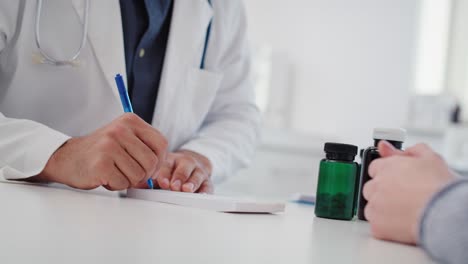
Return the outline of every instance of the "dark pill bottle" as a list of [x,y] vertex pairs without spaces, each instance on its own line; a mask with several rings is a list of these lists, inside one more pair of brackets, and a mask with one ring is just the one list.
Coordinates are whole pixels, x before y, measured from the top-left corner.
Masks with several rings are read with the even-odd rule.
[[318,217],[345,220],[351,220],[355,214],[356,197],[359,165],[354,161],[358,148],[352,145],[335,143],[326,143],[324,147],[326,154],[326,158],[321,160],[320,164],[316,198],[315,215]]
[[372,161],[381,157],[377,148],[378,144],[381,140],[386,140],[396,148],[398,149],[402,149],[403,143],[406,137],[406,131],[403,129],[379,128],[375,128],[373,134],[374,142],[374,146],[365,149],[361,157],[362,159],[360,176],[359,185],[359,194],[357,215],[359,220],[366,220],[364,213],[365,206],[367,205],[367,200],[363,196],[362,190],[365,183],[371,179],[368,173],[369,166]]

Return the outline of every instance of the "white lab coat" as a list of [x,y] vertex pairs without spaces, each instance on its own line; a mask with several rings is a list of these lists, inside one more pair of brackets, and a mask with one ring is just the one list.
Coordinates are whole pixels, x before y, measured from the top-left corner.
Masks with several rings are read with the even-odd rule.
[[[113,77],[117,73],[125,74],[125,65],[123,39],[119,0],[90,1],[88,41],[79,58],[81,65],[77,67],[40,64],[34,58],[38,51],[35,40],[36,1],[15,1],[0,1],[0,172],[6,179],[17,179],[33,176],[41,172],[52,153],[70,137],[85,135],[110,122],[123,113],[122,108]],[[237,169],[248,164],[253,154],[258,133],[259,111],[255,104],[253,89],[249,80],[250,63],[247,48],[245,11],[239,0],[214,0],[211,7],[206,0],[174,0],[173,14],[165,60],[152,125],[158,129],[168,138],[170,151],[181,149],[193,150],[209,158],[213,165],[215,181],[233,173]],[[80,44],[85,0],[49,0],[44,2],[40,30],[43,49],[58,59],[66,59],[74,53]],[[208,23],[213,17],[213,21],[206,59],[205,71],[199,69]]]

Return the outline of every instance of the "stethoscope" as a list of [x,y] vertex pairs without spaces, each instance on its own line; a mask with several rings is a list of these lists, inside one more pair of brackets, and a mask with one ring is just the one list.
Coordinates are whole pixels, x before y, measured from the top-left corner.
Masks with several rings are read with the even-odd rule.
[[85,4],[84,21],[82,31],[82,37],[80,45],[78,49],[73,56],[68,59],[64,60],[60,60],[53,57],[45,51],[42,48],[41,44],[40,25],[42,9],[43,0],[38,0],[37,3],[36,15],[35,28],[35,39],[36,45],[41,56],[38,60],[40,63],[53,65],[56,66],[78,66],[79,64],[78,58],[86,44],[86,37],[88,33],[89,6],[89,0],[86,0]]
[[[64,60],[60,60],[55,58],[42,49],[41,43],[40,26],[43,0],[38,0],[37,3],[36,15],[35,26],[35,42],[41,57],[35,59],[40,63],[45,64],[49,64],[55,66],[79,66],[79,57],[86,44],[86,38],[88,33],[89,9],[89,0],[86,0],[85,3],[84,20],[82,30],[82,37],[80,45],[77,51],[68,59]],[[203,51],[199,68],[204,70],[205,66],[205,61],[211,30],[212,20],[211,18],[207,29]],[[210,5],[212,5],[211,0],[207,0]]]

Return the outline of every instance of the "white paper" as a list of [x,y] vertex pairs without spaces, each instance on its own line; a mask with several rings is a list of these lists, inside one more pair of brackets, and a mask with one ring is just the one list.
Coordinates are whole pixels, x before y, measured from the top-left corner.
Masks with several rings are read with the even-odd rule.
[[281,203],[261,202],[249,199],[238,198],[216,195],[177,192],[162,190],[136,189],[129,189],[127,192],[127,197],[131,198],[151,201],[171,204],[223,212],[261,213],[272,213],[283,212],[285,208],[285,204]]

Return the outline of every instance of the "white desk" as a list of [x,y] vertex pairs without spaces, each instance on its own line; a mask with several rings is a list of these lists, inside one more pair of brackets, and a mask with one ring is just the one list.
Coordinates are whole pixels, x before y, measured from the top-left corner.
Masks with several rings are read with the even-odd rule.
[[315,218],[312,206],[289,204],[285,214],[269,215],[226,214],[129,199],[104,196],[69,190],[19,184],[0,183],[0,263],[125,263],[201,263],[205,264],[216,263],[292,263],[297,264],[304,263],[410,263],[414,264],[431,262],[418,248],[374,240],[370,238],[367,223],[326,220]]

